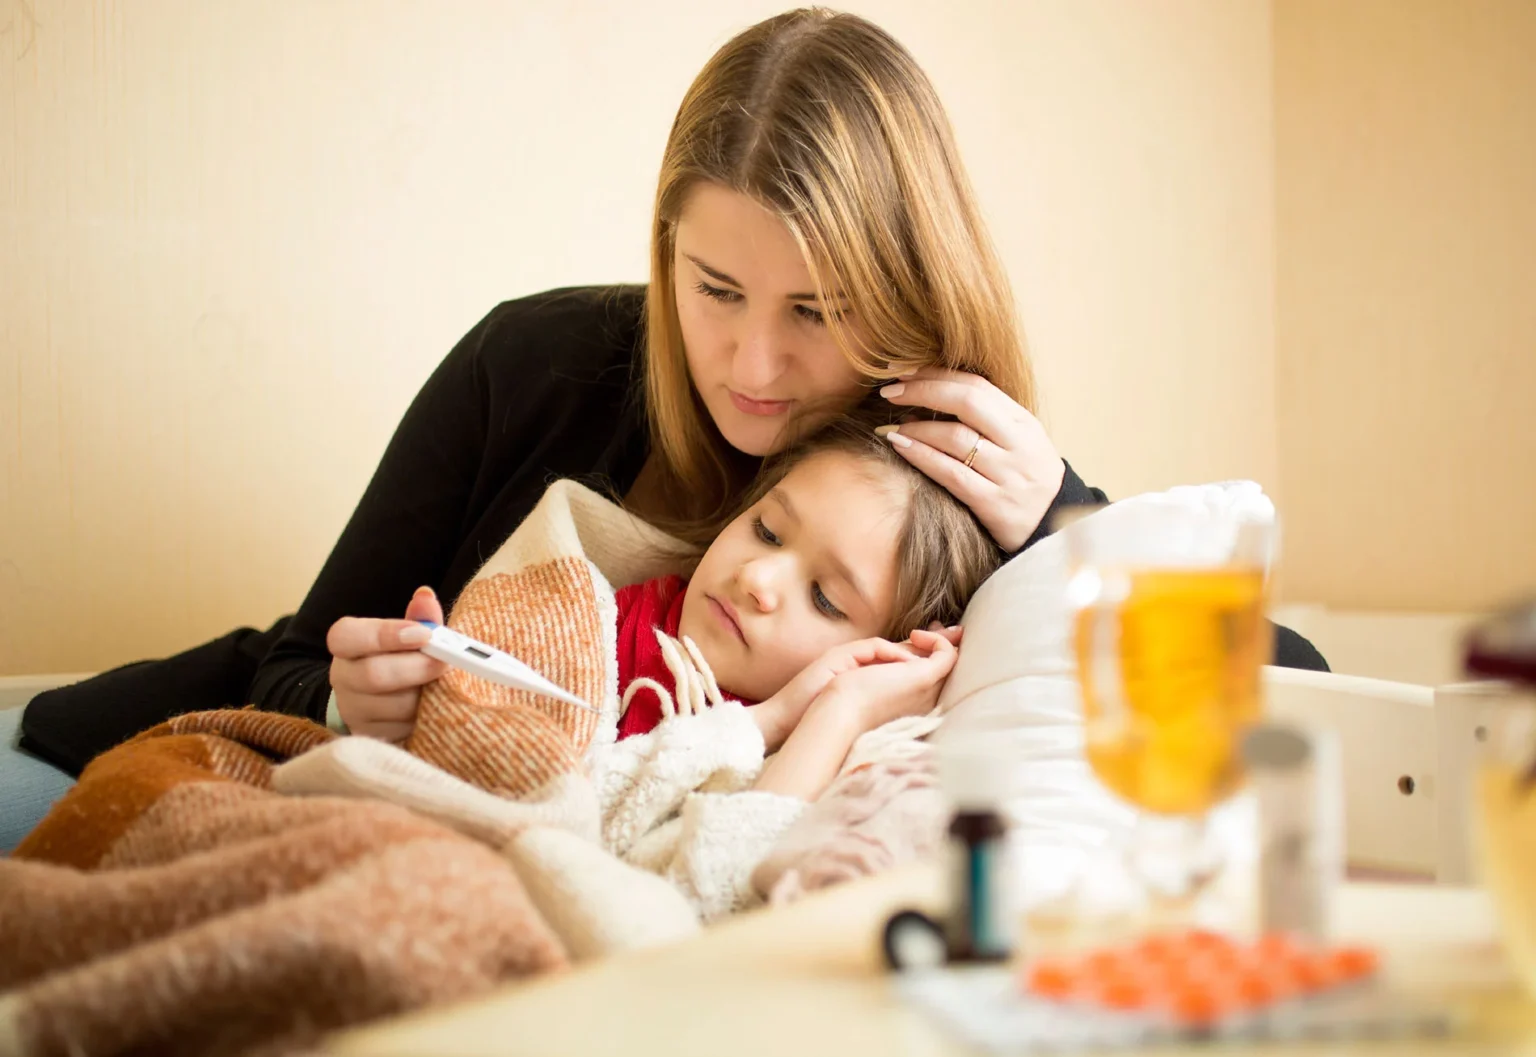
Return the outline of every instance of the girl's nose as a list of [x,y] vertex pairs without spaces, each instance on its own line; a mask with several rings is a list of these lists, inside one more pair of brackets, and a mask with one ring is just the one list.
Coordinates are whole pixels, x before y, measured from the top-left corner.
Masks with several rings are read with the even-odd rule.
[[744,563],[738,571],[738,581],[742,589],[760,612],[771,612],[779,605],[781,593],[777,585],[777,577],[774,563],[770,557],[762,557]]

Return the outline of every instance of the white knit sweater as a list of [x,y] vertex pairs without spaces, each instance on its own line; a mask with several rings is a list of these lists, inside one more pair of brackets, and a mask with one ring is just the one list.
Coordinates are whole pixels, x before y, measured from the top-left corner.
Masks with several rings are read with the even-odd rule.
[[602,844],[615,856],[670,880],[708,921],[757,902],[751,882],[751,872],[808,805],[799,799],[751,790],[764,762],[764,743],[758,727],[741,704],[727,700],[700,714],[669,717],[648,733],[598,747],[587,759],[598,795]]

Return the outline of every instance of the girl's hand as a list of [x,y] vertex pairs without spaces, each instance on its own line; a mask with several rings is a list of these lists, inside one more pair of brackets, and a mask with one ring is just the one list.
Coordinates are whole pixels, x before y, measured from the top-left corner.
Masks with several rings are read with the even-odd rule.
[[897,647],[901,655],[895,659],[867,665],[837,676],[812,706],[816,709],[848,710],[856,714],[859,734],[870,731],[899,718],[924,715],[935,707],[939,694],[958,657],[958,652],[948,636],[928,631],[913,631],[907,643]]
[[914,631],[908,643],[894,647],[898,653],[890,660],[875,661],[837,675],[806,709],[779,752],[769,758],[753,788],[757,790],[814,801],[829,787],[859,735],[903,716],[924,714],[933,708],[944,681],[953,666],[957,652],[947,635],[926,631]]
[[[907,660],[913,655],[908,647],[877,637],[855,641],[832,648],[803,670],[779,693],[749,710],[764,736],[765,750],[769,755],[779,748],[798,724],[811,704],[839,677],[865,666]],[[936,623],[929,629],[955,646],[959,643],[962,629],[958,626],[946,629]]]
[[338,712],[351,733],[397,743],[406,740],[414,726],[421,688],[444,673],[448,666],[418,651],[430,634],[417,621],[443,622],[442,606],[430,588],[418,588],[407,607],[404,620],[345,617],[333,624],[327,636],[327,646],[333,656],[329,674]]
[[927,408],[956,416],[960,421],[920,420],[902,423],[885,435],[900,454],[967,505],[1006,553],[1015,553],[1034,534],[1060,490],[1066,467],[1038,419],[991,383],[972,373],[936,367],[923,367],[910,376],[881,388],[881,395],[896,405]]

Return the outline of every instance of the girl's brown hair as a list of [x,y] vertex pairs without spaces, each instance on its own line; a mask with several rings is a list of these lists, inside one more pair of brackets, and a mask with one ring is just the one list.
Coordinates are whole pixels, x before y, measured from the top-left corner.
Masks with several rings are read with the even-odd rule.
[[680,105],[664,152],[655,207],[646,320],[646,396],[658,486],[671,517],[667,528],[691,542],[704,543],[734,506],[758,462],[733,449],[720,434],[691,385],[677,314],[674,270],[676,226],[693,187],[707,181],[749,196],[782,219],[800,246],[820,296],[836,291],[847,298],[868,339],[861,345],[834,312],[826,317],[843,355],[871,380],[886,379],[920,365],[935,364],[978,372],[1031,411],[1035,405],[1034,378],[1015,318],[1012,294],[961,165],[947,117],[931,84],[905,48],[863,17],[806,7],[755,24],[722,47],[696,78]]
[[818,454],[841,453],[869,463],[871,472],[889,474],[908,490],[905,520],[898,541],[898,568],[892,619],[880,636],[899,641],[936,620],[947,626],[958,622],[972,595],[1005,558],[992,537],[963,503],[896,453],[874,427],[892,421],[889,408],[867,405],[833,420],[763,461],[761,470],[744,495],[734,516],[740,516],[765,498],[795,466]]

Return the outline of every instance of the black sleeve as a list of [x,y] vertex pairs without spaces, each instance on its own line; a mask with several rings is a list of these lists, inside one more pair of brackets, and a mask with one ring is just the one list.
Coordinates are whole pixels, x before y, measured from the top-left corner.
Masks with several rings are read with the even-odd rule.
[[[250,700],[263,709],[307,716],[322,723],[329,694],[327,631],[341,616],[400,616],[401,601],[420,585],[439,585],[463,534],[471,494],[485,449],[488,410],[481,353],[487,337],[516,303],[500,306],[469,332],[440,364],[417,395],[396,430],[366,490],[305,599],[281,637],[259,667],[250,688]],[[517,406],[502,409],[512,422],[522,418]],[[528,386],[529,399],[537,399],[538,386]]]
[[[1088,486],[1064,460],[1065,471],[1061,488],[1035,532],[1026,542],[1021,550],[1027,549],[1053,532],[1057,513],[1072,507],[1102,504],[1109,501],[1102,490]],[[1273,664],[1282,667],[1323,671],[1330,670],[1322,654],[1306,639],[1292,630],[1270,622],[1273,629]]]
[[1291,629],[1278,625],[1272,625],[1274,629],[1274,650],[1272,664],[1282,667],[1327,672],[1331,669],[1323,656],[1311,642]]
[[1059,514],[1068,508],[1108,503],[1107,495],[1101,490],[1088,486],[1064,459],[1064,474],[1060,489],[1035,531],[1019,550],[1026,550],[1055,531],[1055,523]]

